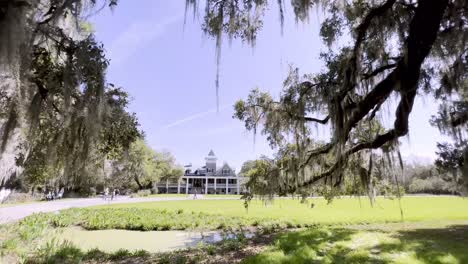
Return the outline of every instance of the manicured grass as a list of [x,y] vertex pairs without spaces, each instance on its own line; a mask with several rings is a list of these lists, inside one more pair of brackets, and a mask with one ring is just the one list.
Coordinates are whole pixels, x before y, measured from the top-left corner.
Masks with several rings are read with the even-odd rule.
[[243,263],[250,264],[322,263],[393,263],[397,264],[442,263],[459,264],[468,263],[468,220],[457,225],[432,224],[428,225],[424,224],[413,225],[409,229],[403,224],[392,225],[381,230],[373,226],[358,229],[328,228],[317,228],[283,234],[265,251],[255,256],[246,259]]
[[[243,200],[197,200],[183,201],[149,202],[134,204],[120,204],[101,206],[96,208],[128,208],[151,209],[164,209],[170,211],[183,210],[187,212],[197,212],[234,217],[245,217],[264,220],[265,219],[292,222],[303,225],[322,224],[345,224],[391,222],[401,221],[400,207],[397,199],[391,200],[378,197],[375,207],[371,207],[369,201],[364,198],[346,198],[336,199],[329,205],[325,199],[309,199],[309,204],[301,204],[299,200],[285,199],[276,199],[270,205],[258,200],[252,201],[248,209],[244,209]],[[401,199],[404,221],[460,220],[468,219],[468,199],[457,197],[444,196],[438,197],[432,196],[428,197],[405,197]],[[314,204],[313,209],[310,203]]]
[[[420,264],[424,263],[459,264],[468,263],[468,251],[465,247],[468,243],[468,221],[438,222],[377,224],[354,226],[345,228],[329,227],[317,227],[299,231],[280,233],[276,238],[260,237],[254,238],[255,242],[242,238],[231,240],[225,240],[215,245],[202,245],[196,248],[166,253],[150,253],[144,250],[136,250],[141,239],[149,240],[141,243],[158,243],[145,232],[136,232],[130,236],[125,237],[130,246],[126,249],[115,250],[110,253],[97,248],[86,251],[86,246],[77,247],[69,243],[60,243],[50,246],[40,247],[38,251],[28,259],[29,263],[185,263],[237,263],[240,259],[245,264],[294,264],[305,263],[362,264],[366,263],[393,264]],[[94,237],[102,242],[121,239],[121,234],[110,232],[102,235],[110,237]],[[257,250],[263,250],[259,255]]]
[[[431,197],[405,197],[401,201],[405,222],[401,222],[399,200],[378,198],[375,206],[371,207],[368,199],[347,198],[335,199],[330,205],[323,199],[309,199],[305,205],[296,199],[277,199],[269,203],[254,199],[246,211],[242,200],[197,200],[146,202],[129,204],[113,204],[88,208],[63,210],[58,214],[53,213],[32,215],[15,224],[0,226],[0,263],[2,254],[6,256],[28,256],[40,246],[45,248],[41,256],[48,256],[54,252],[57,246],[48,242],[55,232],[59,232],[61,227],[80,226],[90,230],[124,229],[129,230],[175,230],[196,229],[201,230],[226,229],[250,226],[256,226],[261,233],[266,234],[287,228],[311,227],[303,231],[282,234],[267,250],[256,257],[248,258],[246,263],[455,263],[468,263],[467,254],[468,199],[447,196]],[[57,252],[59,257],[68,252],[78,258],[85,256],[83,252],[65,244],[64,251]],[[209,258],[208,254],[198,251],[197,258]],[[126,239],[119,236],[114,239]],[[138,238],[133,241],[138,244]]]
[[[232,228],[238,229],[248,226],[255,226],[263,230],[275,230],[279,229],[308,227],[316,225],[340,225],[401,222],[399,201],[380,198],[375,206],[371,207],[368,201],[364,199],[360,202],[355,198],[344,198],[335,200],[332,204],[327,204],[325,199],[310,199],[308,203],[304,204],[292,199],[279,199],[268,205],[259,200],[252,201],[247,211],[243,205],[243,201],[233,200],[196,200],[180,201],[148,202],[133,204],[119,204],[100,206],[89,208],[63,210],[58,214],[44,214],[29,216],[27,220],[37,218],[37,221],[44,221],[55,227],[80,226],[89,230],[123,229],[128,230],[153,231],[162,230],[210,230]],[[468,220],[468,200],[457,197],[408,197],[401,200],[404,222],[427,221]]]

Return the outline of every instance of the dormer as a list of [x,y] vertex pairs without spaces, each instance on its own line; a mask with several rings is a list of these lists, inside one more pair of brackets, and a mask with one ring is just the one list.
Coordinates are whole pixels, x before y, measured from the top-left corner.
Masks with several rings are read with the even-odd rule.
[[221,168],[218,172],[219,175],[224,176],[235,176],[235,173],[233,169],[225,162]]
[[206,164],[206,173],[209,174],[213,174],[216,172],[216,168],[217,158],[214,153],[213,150],[210,150],[207,157],[205,158]]

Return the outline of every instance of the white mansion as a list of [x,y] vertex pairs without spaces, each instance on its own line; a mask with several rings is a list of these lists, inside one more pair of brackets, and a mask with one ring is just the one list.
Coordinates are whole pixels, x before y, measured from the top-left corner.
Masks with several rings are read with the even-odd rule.
[[185,166],[186,169],[183,176],[172,179],[167,179],[166,181],[159,182],[157,186],[160,193],[210,194],[241,194],[244,190],[243,177],[236,175],[235,170],[225,163],[219,168],[217,166],[217,159],[213,151],[211,150],[205,160],[206,161],[205,165],[192,171],[191,165]]

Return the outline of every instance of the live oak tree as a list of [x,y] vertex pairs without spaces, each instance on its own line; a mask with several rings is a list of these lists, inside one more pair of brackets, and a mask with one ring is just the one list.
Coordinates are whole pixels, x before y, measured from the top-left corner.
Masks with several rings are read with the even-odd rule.
[[253,169],[255,167],[256,161],[257,160],[248,160],[243,163],[239,172],[239,175],[244,177],[248,176],[249,171]]
[[[256,132],[261,129],[272,146],[281,150],[293,142],[295,155],[287,154],[280,159],[286,159],[265,183],[278,183],[277,187],[269,190],[292,193],[315,184],[327,182],[335,187],[343,183],[345,169],[353,159],[367,159],[367,175],[373,171],[372,153],[378,152],[390,163],[396,154],[402,165],[398,149],[398,139],[408,134],[409,126],[408,120],[416,97],[429,93],[441,102],[445,102],[450,109],[440,123],[466,149],[467,105],[467,27],[468,3],[462,0],[418,0],[344,1],[290,0],[297,22],[308,22],[314,8],[325,10],[325,20],[321,23],[320,36],[329,49],[320,54],[325,66],[321,72],[301,75],[298,69],[292,69],[283,84],[284,88],[278,98],[258,89],[253,90],[246,99],[236,102],[234,117],[244,122],[247,129]],[[263,24],[263,15],[272,1],[278,4],[280,24],[284,22],[286,0],[271,1],[265,0],[207,0],[202,27],[205,33],[216,40],[216,53],[219,63],[223,38],[239,38],[253,46]],[[356,130],[365,129],[366,124],[372,125],[372,121],[392,114],[388,112],[393,112],[393,126],[376,130],[367,126],[369,137],[363,138],[351,137]],[[312,144],[315,138],[313,126],[324,126],[330,129],[330,139],[322,144]],[[186,0],[186,7],[197,10],[197,0]],[[266,172],[270,162],[263,161],[260,169]],[[215,86],[219,87],[219,79],[217,74]],[[468,183],[468,173],[462,174]],[[396,102],[396,107],[392,107],[392,102]]]
[[435,164],[441,173],[447,172],[453,175],[453,179],[460,187],[458,191],[467,193],[468,189],[468,182],[467,178],[468,172],[468,142],[466,136],[468,129],[468,98],[467,79],[466,77],[468,70],[466,66],[467,56],[464,57],[459,59],[465,61],[452,66],[457,73],[456,78],[460,78],[460,82],[465,86],[461,88],[456,87],[452,87],[451,78],[455,77],[446,75],[439,90],[447,91],[447,94],[437,90],[435,96],[441,100],[438,113],[432,117],[431,124],[439,128],[442,133],[448,135],[453,139],[453,143],[445,142],[441,142],[437,143],[437,153],[438,157]]
[[116,161],[115,166],[121,171],[115,176],[122,178],[131,179],[135,182],[139,189],[148,189],[153,187],[155,183],[163,179],[182,176],[183,172],[182,168],[175,164],[175,159],[171,153],[167,152],[158,152],[152,149],[144,140],[140,139],[131,144],[129,150]]
[[[21,146],[20,154],[17,159],[17,164],[25,170],[18,176],[23,186],[11,186],[34,190],[35,187],[42,187],[57,188],[66,187],[71,190],[88,193],[90,187],[105,183],[104,165],[111,160],[119,159],[128,149],[132,143],[143,136],[138,127],[138,122],[134,113],[128,113],[126,109],[129,103],[128,94],[121,89],[110,86],[105,90],[102,122],[96,144],[89,147],[86,157],[79,157],[83,154],[80,143],[72,140],[73,130],[63,126],[61,121],[63,117],[60,112],[47,110],[47,105],[43,104],[41,109],[37,109],[38,113],[38,123],[34,128],[38,131],[28,137],[27,146]],[[86,166],[81,170],[75,170],[66,167],[80,166],[80,159]],[[60,144],[54,144],[53,140],[65,135],[65,140]],[[61,97],[56,93],[51,101],[59,103]]]
[[29,160],[29,154],[37,153],[37,145],[47,149],[52,157],[59,157],[58,162],[62,164],[65,174],[79,176],[89,165],[88,158],[92,156],[93,147],[101,142],[100,136],[106,109],[105,90],[108,85],[105,78],[106,69],[109,63],[104,54],[103,46],[95,40],[93,35],[82,28],[87,16],[106,6],[116,6],[117,0],[5,0],[0,2],[0,79],[1,83],[0,92],[0,186],[10,177],[21,174],[23,162]]

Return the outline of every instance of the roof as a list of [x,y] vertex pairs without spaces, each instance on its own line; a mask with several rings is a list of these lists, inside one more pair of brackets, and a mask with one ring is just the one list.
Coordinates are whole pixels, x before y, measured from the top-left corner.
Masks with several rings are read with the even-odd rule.
[[232,170],[232,169],[227,162],[224,162],[223,167],[222,165],[221,169],[227,169]]
[[210,150],[210,153],[209,151],[208,156],[215,156],[214,152],[212,151],[214,150]]

